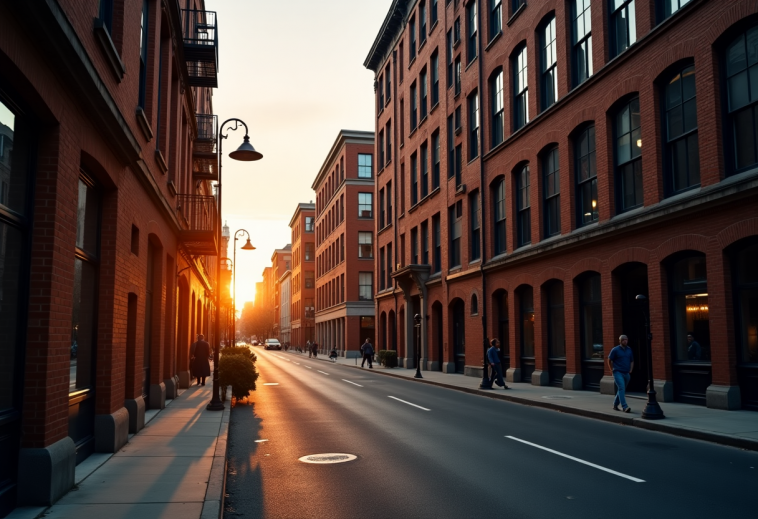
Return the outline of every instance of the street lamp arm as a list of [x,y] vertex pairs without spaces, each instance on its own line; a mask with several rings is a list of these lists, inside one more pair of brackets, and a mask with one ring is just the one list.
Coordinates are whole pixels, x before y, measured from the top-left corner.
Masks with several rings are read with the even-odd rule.
[[223,135],[224,126],[228,123],[234,122],[234,127],[231,127],[227,130],[232,131],[236,131],[241,124],[244,128],[246,137],[248,134],[248,128],[246,124],[242,120],[235,118],[230,118],[222,123],[222,124],[219,128],[219,137],[225,139],[228,137],[228,133]]

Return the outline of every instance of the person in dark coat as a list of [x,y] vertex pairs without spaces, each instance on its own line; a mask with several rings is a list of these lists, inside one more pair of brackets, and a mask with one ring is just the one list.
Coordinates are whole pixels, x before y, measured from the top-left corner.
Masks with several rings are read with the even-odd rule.
[[210,377],[210,369],[209,358],[211,354],[211,348],[208,342],[204,341],[204,335],[200,334],[198,337],[198,341],[191,346],[191,351],[194,350],[194,355],[192,359],[193,372],[198,381],[198,385],[205,385],[206,377]]
[[312,350],[313,358],[317,358],[318,350],[318,345],[315,341],[312,343],[311,350]]

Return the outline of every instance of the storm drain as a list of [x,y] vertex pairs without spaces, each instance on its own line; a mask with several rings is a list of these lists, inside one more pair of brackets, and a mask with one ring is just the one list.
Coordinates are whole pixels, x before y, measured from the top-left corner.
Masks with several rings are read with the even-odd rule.
[[573,398],[571,396],[553,395],[549,395],[547,396],[542,396],[543,399],[557,400],[564,399],[569,399]]
[[355,460],[357,456],[351,454],[337,453],[326,453],[322,454],[317,454],[304,456],[298,459],[302,462],[314,464],[331,464],[342,463]]

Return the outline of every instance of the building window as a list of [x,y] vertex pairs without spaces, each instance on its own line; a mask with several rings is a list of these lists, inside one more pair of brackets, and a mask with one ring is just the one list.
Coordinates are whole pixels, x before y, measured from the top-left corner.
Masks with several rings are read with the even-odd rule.
[[410,86],[411,109],[410,116],[410,123],[411,131],[414,131],[416,129],[418,122],[417,116],[418,114],[418,105],[417,86],[415,83]]
[[726,50],[724,61],[726,65],[726,81],[728,116],[726,126],[731,142],[732,152],[727,155],[732,163],[732,172],[739,172],[755,166],[758,162],[758,54],[755,49],[758,38],[758,25],[748,30],[733,40]]
[[467,62],[470,63],[473,59],[477,57],[477,10],[477,0],[470,2],[466,8],[467,28]]
[[[735,288],[734,293],[737,304],[737,326],[738,364],[758,364],[758,271],[755,267],[758,263],[758,243],[753,239],[752,243],[749,243],[736,254],[733,269],[735,273]],[[755,410],[755,394],[751,399]]]
[[573,42],[573,78],[574,86],[579,85],[593,74],[592,42],[591,29],[591,13],[590,0],[572,0],[572,11],[573,25],[572,30]]
[[619,213],[641,206],[643,202],[641,153],[642,142],[641,137],[639,98],[634,98],[619,109],[615,118],[616,195]]
[[433,29],[434,25],[438,22],[438,0],[431,0],[430,7],[430,25]]
[[479,195],[478,191],[469,195],[470,223],[470,231],[471,235],[470,246],[471,246],[470,255],[471,261],[479,260],[481,257],[481,230],[479,210]]
[[526,0],[511,0],[511,16],[512,16],[516,13],[523,7],[526,5]]
[[560,190],[559,157],[558,148],[554,147],[543,155],[542,163],[543,173],[544,209],[544,231],[545,237],[549,237],[560,234],[561,230],[560,217]]
[[436,106],[439,102],[439,57],[436,51],[431,58],[431,105],[432,107]]
[[706,258],[704,254],[697,254],[679,260],[674,263],[671,270],[672,282],[672,300],[673,308],[671,324],[673,353],[675,361],[710,362],[711,358],[709,316],[709,303],[707,283]]
[[362,218],[373,218],[373,206],[372,193],[358,193],[358,208],[359,212],[358,216]]
[[428,225],[428,221],[425,220],[421,225],[421,264],[429,264],[429,246]]
[[428,146],[425,141],[420,148],[420,155],[421,183],[421,198],[427,197],[429,190],[428,157]]
[[393,219],[392,212],[392,183],[388,181],[386,189],[387,194],[386,203],[387,221],[386,219],[388,225],[392,223]]
[[542,91],[542,109],[545,110],[557,101],[558,97],[558,81],[557,58],[556,29],[556,20],[554,15],[544,26],[541,32],[542,46],[542,57],[541,55],[542,69],[541,83]]
[[384,139],[384,132],[380,130],[379,135],[377,150],[379,155],[379,165],[381,171],[385,163],[384,150],[385,146]]
[[373,258],[373,232],[358,232],[358,245],[359,243],[358,257],[364,259],[369,258]]
[[475,93],[468,98],[469,118],[468,122],[469,132],[469,161],[475,159],[479,154],[479,102],[478,93]]
[[386,98],[388,102],[391,98],[391,69],[389,65],[388,65],[385,70],[384,78],[385,80],[385,88]]
[[147,58],[149,38],[149,0],[143,0],[140,24],[140,57],[139,80],[138,106],[144,110],[146,106],[147,74]]
[[690,0],[657,0],[658,8],[658,13],[659,21],[662,21],[669,17],[690,2]]
[[478,298],[476,294],[473,294],[471,298],[471,315],[478,315]]
[[417,49],[416,42],[416,23],[415,19],[412,19],[409,24],[409,66],[415,58]]
[[665,114],[664,121],[666,134],[666,149],[668,172],[668,191],[673,194],[698,186],[700,182],[698,137],[697,128],[695,74],[694,65],[690,65],[677,73],[665,87]]
[[383,229],[386,223],[385,216],[385,190],[381,189],[379,192],[379,205],[380,209],[379,218],[379,229]]
[[384,83],[382,78],[380,77],[378,81],[378,93],[377,91],[378,102],[377,113],[381,113],[384,108],[385,104],[384,91]]
[[459,95],[461,91],[461,77],[462,71],[460,57],[459,55],[455,60],[454,83],[455,88],[454,89],[454,95]]
[[390,163],[392,159],[392,153],[391,136],[392,124],[389,120],[386,126],[386,161],[385,165]]
[[517,202],[516,206],[517,212],[517,242],[519,247],[531,243],[531,227],[530,204],[530,183],[529,166],[525,165],[516,173],[516,190]]
[[372,178],[373,173],[372,169],[372,155],[368,154],[358,154],[358,178]]
[[600,274],[591,273],[584,276],[579,283],[580,311],[580,346],[584,360],[597,360],[602,361],[604,357],[602,315],[601,280]]
[[411,155],[411,206],[417,205],[418,201],[418,178],[417,163],[418,159],[416,154]]
[[635,0],[610,0],[611,6],[611,47],[612,57],[617,56],[629,47],[636,42],[636,25]]
[[462,185],[462,145],[460,144],[455,147],[455,177],[456,187]]
[[533,298],[533,288],[530,286],[525,286],[520,289],[518,294],[520,302],[520,321],[521,327],[520,339],[521,355],[522,359],[528,359],[533,361],[535,354],[535,314]]
[[314,222],[315,218],[307,216],[306,218],[305,216],[305,232],[313,232],[314,230]]
[[427,36],[427,23],[426,2],[422,1],[419,7],[419,45],[422,46],[426,42]]
[[439,130],[432,135],[432,186],[432,191],[440,187],[440,139]]
[[453,83],[453,50],[452,29],[447,32],[446,36],[447,62],[447,88],[452,87]]
[[419,264],[419,251],[418,228],[414,227],[411,231],[411,264]]
[[433,247],[433,260],[432,271],[436,273],[441,271],[441,223],[440,214],[435,214],[432,219]]
[[461,247],[462,225],[462,201],[459,201],[449,208],[450,247],[449,254],[450,268],[461,266]]
[[454,126],[453,115],[449,115],[447,119],[447,143],[448,163],[447,170],[448,174],[448,178],[452,178],[455,174],[454,169],[454,160],[455,156],[454,149]]
[[502,29],[502,0],[489,0],[490,13],[489,18],[489,41],[493,40],[495,36],[501,33]]
[[359,300],[365,301],[369,301],[373,299],[373,272],[359,272]]
[[499,180],[495,186],[493,195],[494,207],[494,251],[495,255],[506,253],[506,221],[505,178]]
[[599,217],[597,189],[597,178],[595,152],[595,128],[593,124],[583,129],[577,136],[574,143],[575,167],[575,175],[577,183],[577,223],[578,227],[597,221]]
[[394,260],[392,250],[392,243],[387,244],[387,283],[388,287],[392,285],[391,276],[393,270]]
[[493,77],[490,82],[491,101],[492,111],[492,149],[504,141],[504,112],[503,71],[499,70]]
[[314,257],[314,244],[312,243],[305,243],[305,261],[313,261]]
[[528,87],[527,64],[527,49],[524,44],[516,53],[512,59],[514,79],[514,130],[518,130],[529,122],[528,103]]
[[454,20],[453,27],[453,37],[454,45],[457,45],[460,41],[461,34],[461,30],[460,17],[458,17]]
[[426,67],[421,71],[419,80],[421,92],[420,95],[420,120],[425,119],[427,115],[428,103],[428,83],[427,81],[428,77]]
[[385,249],[380,247],[380,263],[379,280],[379,284],[380,290],[384,290],[386,287],[386,272],[385,253]]

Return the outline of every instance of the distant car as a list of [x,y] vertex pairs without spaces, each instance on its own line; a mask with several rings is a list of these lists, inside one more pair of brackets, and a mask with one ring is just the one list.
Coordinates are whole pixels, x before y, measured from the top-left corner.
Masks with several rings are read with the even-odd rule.
[[282,348],[281,344],[280,343],[277,339],[267,339],[265,342],[265,349],[268,350],[281,350]]
[[257,340],[253,340],[252,343],[253,346],[258,346],[259,344]]

